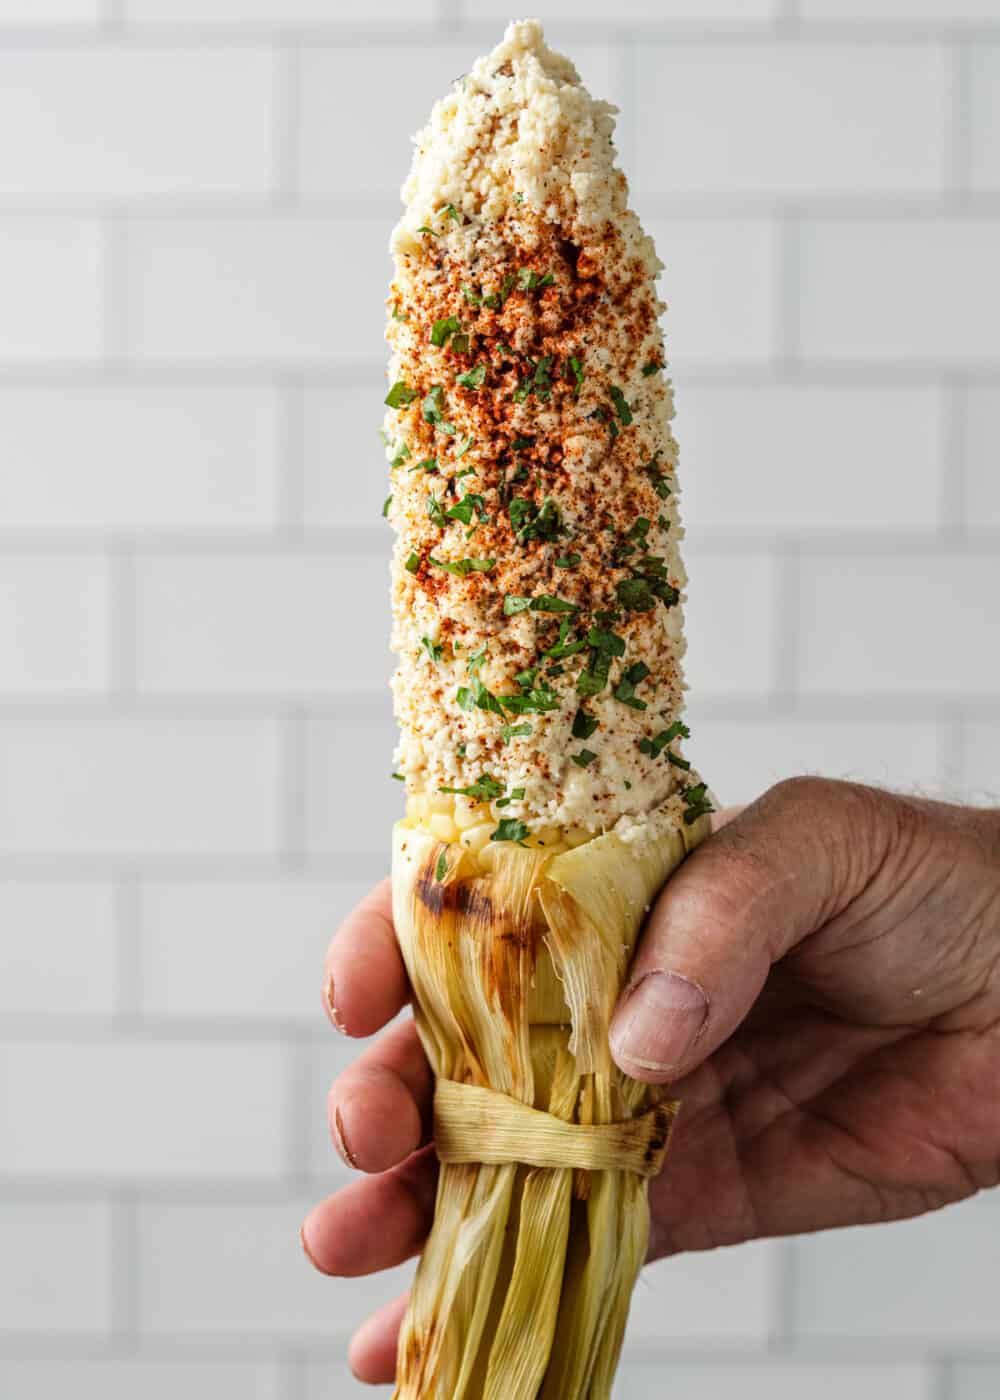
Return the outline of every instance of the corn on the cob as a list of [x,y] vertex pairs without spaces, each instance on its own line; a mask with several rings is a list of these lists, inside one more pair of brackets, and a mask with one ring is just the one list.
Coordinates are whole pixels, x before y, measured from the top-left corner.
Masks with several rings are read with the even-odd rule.
[[646,1178],[664,1152],[671,1114],[654,1091],[625,1077],[610,1061],[606,1030],[641,920],[664,880],[707,829],[707,792],[682,755],[682,589],[671,396],[658,324],[657,255],[630,209],[612,146],[613,108],[588,96],[570,63],[547,49],[537,22],[517,23],[436,108],[418,143],[397,232],[388,335],[392,352],[385,432],[390,457],[396,711],[402,734],[396,763],[408,789],[406,816],[394,830],[394,920],[414,991],[418,1029],[442,1089],[436,1100],[441,1175],[436,1214],[401,1337],[396,1396],[468,1400],[599,1400],[608,1396],[647,1233]]

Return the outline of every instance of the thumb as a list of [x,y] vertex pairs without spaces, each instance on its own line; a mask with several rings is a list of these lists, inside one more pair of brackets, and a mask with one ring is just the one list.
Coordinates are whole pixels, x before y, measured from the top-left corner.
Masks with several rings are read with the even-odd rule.
[[675,1079],[697,1067],[738,1028],[762,990],[772,964],[843,909],[861,891],[886,854],[893,824],[885,820],[885,796],[872,788],[814,778],[794,778],[776,785],[698,848],[665,887],[650,916],[610,1027],[610,1045],[615,1061],[630,1077],[655,1083]]

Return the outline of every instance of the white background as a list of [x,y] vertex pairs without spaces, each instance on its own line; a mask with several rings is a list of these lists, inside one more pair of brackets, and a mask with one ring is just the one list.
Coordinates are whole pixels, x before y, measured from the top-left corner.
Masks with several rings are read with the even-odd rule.
[[[307,1205],[345,1178],[324,1135],[324,1088],[346,1056],[319,1008],[321,952],[339,916],[384,867],[399,791],[390,781],[384,469],[379,443],[386,246],[413,131],[437,95],[501,34],[503,0],[0,0],[0,1394],[15,1400],[211,1397],[310,1400],[356,1393],[341,1362],[344,1338],[389,1282],[320,1280],[300,1256],[296,1227]],[[778,776],[807,769],[986,800],[1000,783],[1000,0],[551,0],[549,32],[597,92],[622,104],[621,155],[664,262],[688,531],[693,753],[724,800],[747,800]],[[641,1287],[619,1392],[623,1400],[672,1395],[682,1400],[984,1400],[1000,1393],[1000,1199],[987,1198],[915,1224],[756,1246],[656,1266]]]

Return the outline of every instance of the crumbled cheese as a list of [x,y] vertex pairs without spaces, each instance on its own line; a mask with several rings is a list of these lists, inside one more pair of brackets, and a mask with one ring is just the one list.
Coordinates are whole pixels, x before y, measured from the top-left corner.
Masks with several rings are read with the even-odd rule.
[[[662,265],[627,201],[627,182],[614,165],[613,106],[590,98],[569,61],[547,49],[538,21],[521,21],[436,107],[420,135],[393,244],[396,267],[388,325],[391,384],[401,380],[416,396],[385,415],[393,491],[389,518],[398,535],[393,560],[393,647],[399,657],[393,687],[401,737],[395,761],[411,792],[470,786],[486,771],[526,796],[504,808],[505,814],[542,826],[607,830],[658,807],[687,776],[662,753],[642,753],[638,743],[666,730],[682,711],[682,588],[671,387],[666,379],[655,279]],[[614,631],[627,650],[608,659],[608,682],[598,694],[582,698],[576,685],[593,647],[568,655],[554,676],[547,657],[567,619],[570,642],[585,639],[591,627]],[[614,696],[627,670],[640,662],[650,671],[636,686],[639,709]],[[642,610],[621,609],[619,584],[660,590]],[[530,687],[517,676],[536,669],[542,712],[519,710]],[[599,726],[585,742],[571,736],[580,704]],[[507,597],[541,600],[542,607],[505,612]],[[504,728],[526,724],[531,733],[504,737]],[[573,761],[585,748],[597,756],[583,767]],[[436,662],[427,653],[424,636],[441,649]],[[574,568],[557,563],[569,553],[580,556]],[[546,598],[576,611],[547,611]],[[432,459],[437,471],[414,470]],[[616,621],[594,617],[616,609]]]

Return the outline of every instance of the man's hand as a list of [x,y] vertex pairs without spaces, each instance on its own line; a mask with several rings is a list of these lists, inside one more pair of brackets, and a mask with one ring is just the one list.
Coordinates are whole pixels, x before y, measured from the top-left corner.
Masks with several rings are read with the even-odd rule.
[[[615,1060],[635,1078],[671,1083],[683,1106],[663,1175],[650,1184],[651,1258],[753,1238],[905,1217],[960,1199],[1000,1178],[1000,814],[894,796],[851,784],[798,778],[779,785],[746,811],[719,820],[720,828],[668,883],[651,913],[610,1033]],[[303,1243],[318,1269],[354,1276],[394,1265],[418,1251],[432,1219],[435,1166],[427,1141],[433,1083],[410,1020],[392,1029],[335,1082],[329,1097],[331,1130],[342,1157],[368,1176],[316,1207],[303,1226]],[[336,1025],[350,1035],[370,1035],[393,1017],[409,996],[392,929],[387,881],[347,918],[331,945],[326,968],[327,1007]],[[372,1317],[355,1338],[350,1361],[362,1380],[391,1379],[402,1299]]]

